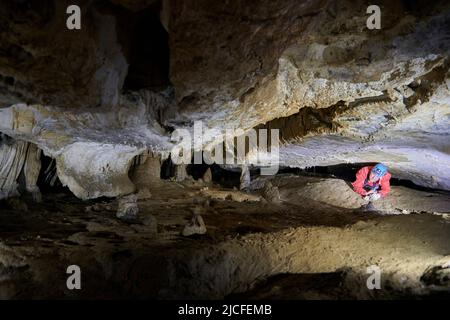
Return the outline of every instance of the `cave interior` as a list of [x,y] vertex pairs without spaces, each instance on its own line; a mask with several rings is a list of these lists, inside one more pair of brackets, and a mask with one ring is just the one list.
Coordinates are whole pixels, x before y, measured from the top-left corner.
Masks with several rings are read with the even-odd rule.
[[[379,1],[381,28],[368,28],[370,1],[330,0],[223,1],[201,0],[13,0],[0,2],[0,299],[121,299],[125,298],[180,299],[380,299],[450,297],[450,2],[444,1]],[[367,200],[352,189],[357,171],[382,162],[390,173],[390,194],[368,205]],[[67,267],[77,265],[83,271],[83,290],[74,290],[67,285]],[[381,273],[381,283],[375,289],[367,284],[368,271],[376,267]],[[80,28],[70,29],[67,21],[79,18]],[[79,11],[66,11],[74,2]],[[243,154],[236,142],[243,138]],[[215,163],[204,155],[214,155]]]

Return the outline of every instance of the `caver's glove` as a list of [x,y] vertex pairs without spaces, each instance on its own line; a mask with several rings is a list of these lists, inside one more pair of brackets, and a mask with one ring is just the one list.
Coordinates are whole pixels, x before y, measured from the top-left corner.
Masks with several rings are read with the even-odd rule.
[[377,193],[372,193],[374,194],[371,194],[368,196],[370,201],[375,201],[381,198],[381,195]]

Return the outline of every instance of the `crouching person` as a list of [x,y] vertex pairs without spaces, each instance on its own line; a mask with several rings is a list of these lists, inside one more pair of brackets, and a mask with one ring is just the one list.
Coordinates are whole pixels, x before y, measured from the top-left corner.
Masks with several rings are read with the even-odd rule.
[[380,163],[373,166],[367,166],[362,168],[357,172],[356,176],[356,180],[352,184],[355,192],[361,195],[368,203],[363,207],[370,210],[374,209],[372,203],[382,198],[387,196],[390,191],[390,181],[391,175],[388,171],[387,167]]

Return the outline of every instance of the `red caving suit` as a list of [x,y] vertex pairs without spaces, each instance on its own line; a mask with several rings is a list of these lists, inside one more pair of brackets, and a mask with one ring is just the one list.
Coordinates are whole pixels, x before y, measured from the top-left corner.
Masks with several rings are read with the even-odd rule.
[[378,188],[377,192],[382,196],[380,197],[385,197],[390,191],[390,182],[391,174],[388,172],[376,182],[372,183],[368,181],[370,172],[374,166],[367,166],[362,168],[357,172],[356,177],[356,181],[352,183],[355,192],[359,194],[363,197],[366,196],[367,192],[364,187],[374,188],[372,187]]

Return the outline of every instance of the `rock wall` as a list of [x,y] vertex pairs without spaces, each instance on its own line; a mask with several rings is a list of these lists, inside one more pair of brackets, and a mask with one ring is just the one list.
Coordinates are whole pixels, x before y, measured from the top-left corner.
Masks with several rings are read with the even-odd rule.
[[176,124],[181,119],[202,120],[215,134],[205,138],[204,144],[214,144],[218,133],[229,127],[247,130],[253,128],[280,128],[284,144],[280,151],[280,165],[302,167],[350,162],[386,162],[395,175],[422,185],[445,189],[450,188],[449,157],[449,71],[449,7],[443,2],[432,3],[389,1],[380,2],[382,14],[382,30],[369,30],[366,26],[366,1],[317,1],[301,4],[291,1],[278,1],[271,4],[218,4],[213,6],[179,5],[171,19],[175,34],[172,38],[172,76],[182,114],[172,122]]
[[69,16],[65,11],[72,1],[46,1],[5,1],[0,4],[0,93],[1,91],[0,107],[5,107],[15,103],[37,103],[70,107],[115,106],[118,102],[120,90],[127,73],[128,64],[118,38],[117,23],[118,25],[117,13],[113,13],[91,1],[78,1],[81,11],[81,30],[67,30],[66,20]]
[[[280,165],[302,167],[352,162],[385,162],[395,175],[425,186],[450,189],[449,113],[449,83],[450,16],[449,5],[444,1],[428,2],[381,1],[381,30],[369,30],[366,26],[368,1],[319,0],[302,2],[291,0],[250,2],[244,1],[223,2],[207,0],[122,1],[79,1],[82,12],[82,30],[70,31],[65,28],[67,1],[5,2],[0,4],[0,131],[18,140],[35,143],[47,155],[57,159],[58,173],[62,182],[81,198],[122,195],[134,189],[127,175],[133,157],[150,151],[165,160],[173,145],[169,136],[172,129],[183,128],[192,131],[194,121],[201,120],[212,133],[204,138],[204,146],[211,146],[221,139],[225,129],[280,128],[281,132]],[[167,88],[142,88],[131,93],[123,91],[129,69],[137,21],[151,17],[160,17],[160,32],[168,32],[170,55],[170,83]]]
[[133,192],[135,187],[129,178],[128,173],[133,160],[137,155],[151,151],[165,159],[170,149],[170,142],[164,131],[155,120],[155,114],[159,113],[157,106],[164,108],[165,99],[155,93],[141,96],[136,96],[131,100],[123,99],[119,107],[113,110],[109,109],[82,112],[72,109],[20,104],[12,106],[8,108],[0,109],[0,131],[20,141],[28,141],[37,145],[46,155],[56,159],[57,173],[63,185],[68,187],[78,197],[84,199],[96,198],[103,196],[113,197]]

